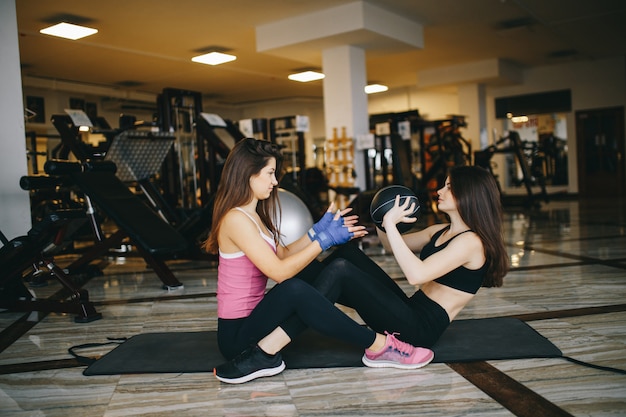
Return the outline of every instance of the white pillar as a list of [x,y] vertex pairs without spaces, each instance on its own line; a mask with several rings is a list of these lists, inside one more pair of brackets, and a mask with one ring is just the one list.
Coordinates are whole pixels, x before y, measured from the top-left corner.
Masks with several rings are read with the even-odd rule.
[[487,117],[486,88],[484,84],[476,83],[470,84],[463,84],[458,87],[459,109],[460,115],[466,116],[467,127],[463,135],[466,139],[471,141],[472,147],[472,152],[485,148],[489,145],[487,130]]
[[[324,96],[324,109],[326,133],[326,138],[331,138],[333,134],[333,128],[337,128],[337,133],[341,135],[341,128],[346,127],[346,136],[354,138],[369,132],[369,126],[367,102],[367,96],[364,91],[367,80],[364,49],[353,46],[345,45],[323,50],[323,72],[325,76],[323,88]],[[354,159],[355,157],[356,184],[361,190],[365,190],[365,172],[364,151],[357,150],[355,145]]]
[[0,124],[1,128],[0,140],[0,229],[7,238],[11,239],[17,236],[26,234],[31,227],[30,204],[28,192],[21,189],[18,182],[22,176],[27,174],[27,165],[25,132],[18,36],[15,1],[0,1],[0,58],[0,92]]

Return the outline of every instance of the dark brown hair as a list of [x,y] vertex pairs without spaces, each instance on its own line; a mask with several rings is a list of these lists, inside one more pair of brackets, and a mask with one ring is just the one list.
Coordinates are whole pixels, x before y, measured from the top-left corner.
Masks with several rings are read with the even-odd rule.
[[464,222],[478,235],[482,242],[488,266],[483,284],[484,287],[498,287],[502,285],[503,279],[509,268],[509,261],[503,238],[502,227],[502,209],[500,191],[493,175],[483,168],[476,166],[459,166],[451,169],[449,175],[451,191],[456,201],[459,214]]
[[[217,238],[222,220],[231,209],[244,205],[252,200],[253,196],[249,180],[260,173],[273,157],[276,161],[276,175],[278,180],[282,169],[282,155],[277,145],[267,141],[250,138],[245,138],[238,142],[229,153],[225,162],[215,197],[211,230],[203,246],[206,251],[212,253],[218,253],[218,245]],[[278,192],[272,192],[269,198],[258,202],[256,210],[260,217],[263,224],[272,234],[278,243],[279,231],[277,226],[280,220],[280,207],[278,203]]]

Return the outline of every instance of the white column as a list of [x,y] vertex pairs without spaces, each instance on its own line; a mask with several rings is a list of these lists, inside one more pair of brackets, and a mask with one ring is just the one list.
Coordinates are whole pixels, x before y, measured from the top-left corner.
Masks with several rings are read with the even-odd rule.
[[458,89],[459,107],[460,114],[466,116],[467,128],[464,129],[463,135],[467,140],[471,140],[472,148],[472,152],[485,148],[489,145],[487,130],[487,116],[486,93],[486,88],[484,84],[476,83],[459,85]]
[[26,146],[20,65],[16,9],[14,1],[0,1],[0,58],[0,92],[0,124],[1,128],[0,140],[0,229],[7,238],[11,239],[17,236],[26,234],[31,227],[30,204],[28,192],[21,189],[18,182],[22,176],[27,174],[27,167]]
[[[325,76],[323,88],[324,96],[324,109],[326,132],[326,138],[333,137],[333,128],[337,128],[337,133],[341,135],[341,129],[345,126],[347,137],[355,138],[359,135],[369,133],[369,125],[367,103],[367,96],[364,91],[366,80],[365,50],[354,46],[345,45],[323,50],[323,72]],[[356,184],[361,190],[365,190],[365,174],[364,151],[360,151],[355,148],[355,157]]]

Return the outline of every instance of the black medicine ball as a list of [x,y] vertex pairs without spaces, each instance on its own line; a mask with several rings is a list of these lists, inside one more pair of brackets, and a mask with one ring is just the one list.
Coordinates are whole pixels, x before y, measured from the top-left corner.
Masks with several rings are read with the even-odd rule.
[[[400,194],[400,205],[406,203],[406,198],[410,199],[409,208],[411,203],[415,203],[414,211],[408,216],[419,219],[420,209],[420,203],[417,197],[413,191],[406,187],[398,185],[392,185],[380,189],[374,196],[370,205],[370,212],[371,218],[377,228],[383,231],[382,222],[384,215],[394,206],[396,196]],[[405,223],[401,222],[396,225],[400,233],[405,233],[413,227],[415,223]]]

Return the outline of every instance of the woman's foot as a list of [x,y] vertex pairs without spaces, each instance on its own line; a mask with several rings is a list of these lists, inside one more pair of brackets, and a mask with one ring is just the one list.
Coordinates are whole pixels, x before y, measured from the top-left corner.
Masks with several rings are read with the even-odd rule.
[[256,345],[247,349],[232,360],[214,368],[214,374],[219,381],[234,384],[244,383],[260,377],[274,376],[282,372],[285,368],[285,364],[280,353],[273,355],[267,354]]
[[434,352],[426,348],[416,347],[405,342],[398,340],[394,334],[387,333],[385,345],[382,350],[375,352],[367,348],[361,360],[366,366],[379,368],[386,367],[390,367],[402,369],[415,369],[423,367],[432,361],[434,357]]

